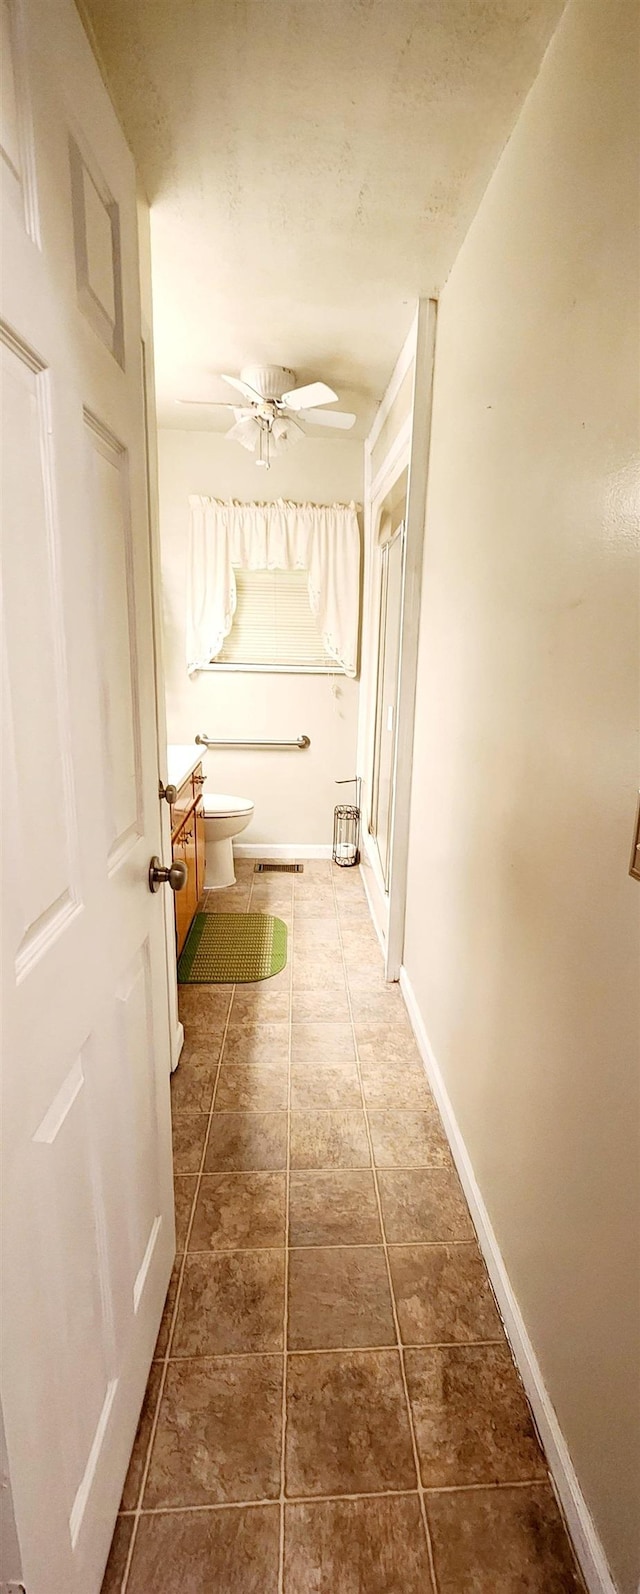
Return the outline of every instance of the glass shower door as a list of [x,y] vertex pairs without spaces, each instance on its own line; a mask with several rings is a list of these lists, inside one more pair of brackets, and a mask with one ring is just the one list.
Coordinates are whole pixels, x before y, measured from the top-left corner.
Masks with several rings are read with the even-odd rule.
[[402,608],[404,549],[404,522],[401,522],[393,536],[380,547],[380,593],[378,667],[372,779],[372,796],[370,830],[376,841],[385,888],[389,888],[390,852],[395,770],[396,731]]

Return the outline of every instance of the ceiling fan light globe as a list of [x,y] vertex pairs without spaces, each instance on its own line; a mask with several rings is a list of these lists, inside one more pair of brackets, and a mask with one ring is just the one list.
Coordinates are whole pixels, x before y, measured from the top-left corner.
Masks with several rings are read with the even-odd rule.
[[226,434],[227,441],[239,443],[250,452],[254,451],[259,433],[254,417],[250,414],[244,414],[238,419]]
[[272,422],[271,433],[274,445],[274,451],[278,453],[285,451],[301,439],[304,434],[294,420],[281,416],[276,416]]

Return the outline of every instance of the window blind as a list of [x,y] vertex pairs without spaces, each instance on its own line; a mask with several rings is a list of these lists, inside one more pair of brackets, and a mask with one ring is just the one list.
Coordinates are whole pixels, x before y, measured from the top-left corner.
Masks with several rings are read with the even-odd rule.
[[324,650],[318,625],[310,609],[308,594],[308,572],[304,570],[263,570],[255,571],[235,569],[237,604],[232,628],[213,664],[227,664],[329,669],[336,670],[335,662]]

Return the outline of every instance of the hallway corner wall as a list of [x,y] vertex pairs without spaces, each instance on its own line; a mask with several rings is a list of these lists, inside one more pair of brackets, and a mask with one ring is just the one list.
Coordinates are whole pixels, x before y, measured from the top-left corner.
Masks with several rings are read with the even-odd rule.
[[571,0],[440,299],[422,599],[405,950],[405,972],[584,1498],[619,1594],[636,1594],[639,1576],[640,1416],[636,1399],[640,1341],[639,1015],[640,887],[627,875],[637,788],[638,662],[638,372],[637,13],[633,0]]

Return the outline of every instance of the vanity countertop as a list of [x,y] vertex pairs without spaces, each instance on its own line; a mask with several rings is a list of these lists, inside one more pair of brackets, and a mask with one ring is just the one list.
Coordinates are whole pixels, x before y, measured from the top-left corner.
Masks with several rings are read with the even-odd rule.
[[201,762],[204,750],[192,743],[183,745],[177,744],[169,744],[167,748],[167,783],[175,785],[178,789]]

